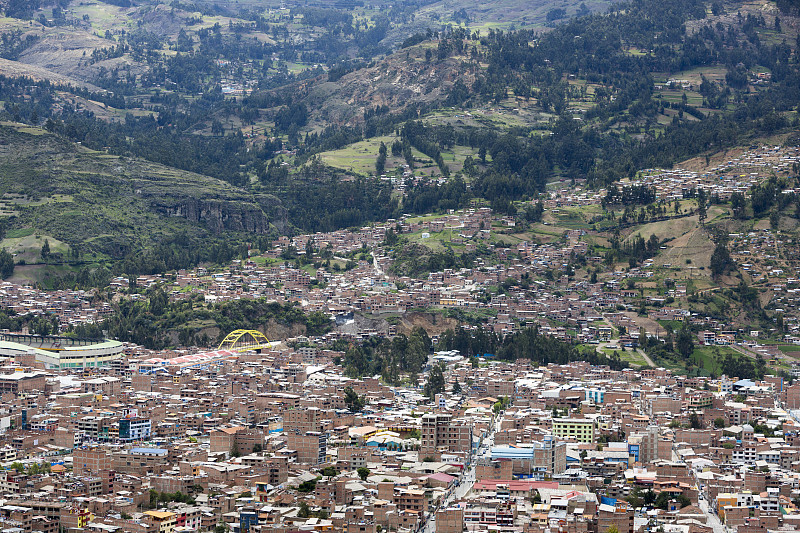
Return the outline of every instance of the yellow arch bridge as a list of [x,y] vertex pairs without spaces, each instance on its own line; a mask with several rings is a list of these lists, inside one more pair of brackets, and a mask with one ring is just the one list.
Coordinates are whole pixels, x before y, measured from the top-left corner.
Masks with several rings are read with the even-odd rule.
[[237,352],[255,351],[259,352],[264,349],[272,348],[274,344],[270,342],[264,334],[256,330],[237,329],[229,333],[218,346],[218,350],[225,350]]

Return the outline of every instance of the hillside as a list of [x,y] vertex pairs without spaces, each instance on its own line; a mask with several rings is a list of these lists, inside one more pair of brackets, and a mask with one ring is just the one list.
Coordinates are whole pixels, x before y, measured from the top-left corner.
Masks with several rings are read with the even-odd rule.
[[169,235],[183,233],[193,238],[230,233],[264,234],[285,229],[286,219],[285,211],[277,199],[266,195],[253,195],[219,180],[132,158],[114,156],[92,151],[40,130],[7,123],[0,127],[0,195],[3,213],[9,216],[8,228],[16,231],[32,230],[45,233],[71,246],[78,244],[83,252],[95,252],[117,257],[150,245]]
[[[600,188],[650,167],[667,168],[686,158],[709,155],[771,134],[785,134],[799,123],[798,19],[768,0],[722,3],[682,0],[667,5],[653,0],[617,3],[607,12],[602,2],[549,4],[504,1],[473,5],[459,1],[392,3],[290,2],[280,8],[253,1],[178,3],[148,0],[121,7],[97,0],[61,2],[43,1],[27,13],[20,9],[0,21],[1,51],[10,73],[0,86],[1,119],[45,128],[67,144],[71,141],[96,151],[56,159],[53,175],[68,175],[89,160],[105,162],[98,174],[116,177],[113,160],[126,169],[124,195],[100,209],[107,225],[71,221],[90,246],[117,255],[131,248],[125,244],[136,216],[145,227],[153,223],[143,213],[201,223],[203,231],[264,234],[269,227],[316,232],[353,227],[398,216],[461,208],[485,200],[497,212],[515,215],[520,202],[534,201],[562,181]],[[33,216],[12,201],[10,226],[36,227],[59,241],[71,242],[56,219],[75,207],[64,201]],[[176,199],[171,179],[176,176],[210,176],[230,185],[220,200],[194,177]],[[708,237],[684,237],[708,265],[711,247]],[[79,80],[88,85],[56,88],[41,80]],[[60,179],[45,195],[74,196]],[[114,157],[139,157],[136,172]],[[277,203],[286,208],[286,216],[264,217]],[[34,82],[18,78],[25,73],[36,74]],[[28,165],[29,158],[8,163]]]
[[311,88],[305,102],[311,111],[311,122],[319,126],[333,124],[350,126],[363,123],[365,110],[386,106],[392,114],[400,114],[410,106],[443,105],[456,81],[473,85],[479,70],[476,65],[464,63],[454,57],[441,61],[425,61],[425,52],[434,48],[429,43],[398,51],[368,67],[346,74],[336,81],[322,81]]

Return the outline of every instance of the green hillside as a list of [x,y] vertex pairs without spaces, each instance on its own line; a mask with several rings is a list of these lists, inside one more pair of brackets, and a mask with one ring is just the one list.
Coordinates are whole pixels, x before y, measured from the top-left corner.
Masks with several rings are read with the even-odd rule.
[[285,223],[285,211],[277,199],[267,195],[253,195],[219,180],[137,159],[114,156],[89,150],[39,129],[6,123],[0,126],[0,212],[7,217],[7,241],[37,232],[54,237],[71,247],[79,246],[82,253],[93,253],[119,258],[160,241],[164,237],[180,233],[194,239],[240,233],[263,235],[273,230],[283,230]]

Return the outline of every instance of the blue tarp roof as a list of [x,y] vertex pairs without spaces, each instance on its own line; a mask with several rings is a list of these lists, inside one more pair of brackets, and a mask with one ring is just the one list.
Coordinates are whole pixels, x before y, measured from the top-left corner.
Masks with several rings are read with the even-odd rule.
[[491,450],[491,455],[492,459],[532,459],[534,454],[534,448],[519,448],[502,446],[500,447],[493,447]]

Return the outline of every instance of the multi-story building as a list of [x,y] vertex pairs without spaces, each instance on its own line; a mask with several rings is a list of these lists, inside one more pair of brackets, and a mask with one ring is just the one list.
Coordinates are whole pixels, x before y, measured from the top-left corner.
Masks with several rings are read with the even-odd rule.
[[[524,445],[509,447],[496,447],[492,449],[491,461],[511,461],[511,474],[541,480],[548,478],[555,474],[562,474],[566,469],[566,443],[557,441],[550,437],[546,437],[542,442],[535,441]],[[509,476],[504,478],[492,477],[487,479],[513,479]],[[498,471],[504,471],[501,464]]]
[[112,467],[111,457],[106,450],[98,448],[82,448],[74,450],[73,455],[73,471],[76,476],[82,476],[92,474],[96,474],[103,471],[110,471]]
[[131,417],[133,418],[124,418],[119,420],[119,436],[118,438],[120,442],[133,442],[145,440],[150,438],[152,428],[150,419]]
[[628,438],[628,452],[635,462],[641,462],[645,464],[660,458],[668,459],[671,458],[671,450],[672,442],[660,437],[658,426],[650,425],[646,430],[630,434]]
[[587,419],[555,418],[552,422],[552,427],[553,435],[565,439],[572,439],[579,442],[590,443],[594,442],[595,432],[595,424],[594,420]]
[[158,533],[172,533],[175,529],[177,521],[176,513],[165,511],[146,511],[144,514],[149,517],[150,521],[156,525]]
[[634,530],[634,511],[632,507],[625,502],[616,502],[615,505],[600,505],[598,510],[597,527],[597,532],[607,532],[610,528],[615,527],[621,533],[632,533]]
[[460,507],[449,507],[438,510],[436,514],[436,533],[461,533],[464,529],[464,508],[459,506]]
[[0,393],[11,393],[15,394],[28,391],[36,390],[45,391],[46,374],[42,372],[15,372],[10,374],[0,374]]
[[224,452],[231,452],[235,450],[242,454],[248,454],[261,450],[264,444],[264,434],[262,430],[246,428],[241,426],[234,427],[224,427],[213,430],[209,433],[210,441],[210,451],[215,453]]
[[472,424],[466,421],[453,421],[451,414],[427,414],[422,417],[420,457],[435,457],[442,452],[452,452],[465,454],[468,462],[471,455],[472,443]]
[[487,503],[467,506],[463,513],[464,518],[464,522],[468,529],[474,529],[476,526],[484,528],[489,526],[508,527],[513,527],[516,514],[516,506],[508,502],[504,502],[497,504],[491,504]]
[[110,417],[98,416],[86,416],[79,419],[75,423],[75,429],[89,439],[104,441],[109,439],[109,429],[113,421]]
[[310,431],[318,432],[322,430],[321,422],[323,418],[323,411],[316,407],[311,407],[300,409],[291,409],[283,413],[283,429],[288,432],[293,431],[303,433]]
[[287,445],[289,449],[296,451],[297,455],[297,459],[298,463],[317,464],[325,463],[327,450],[327,439],[325,434],[320,432],[312,432],[310,431],[303,434],[292,433],[292,432],[287,433]]

